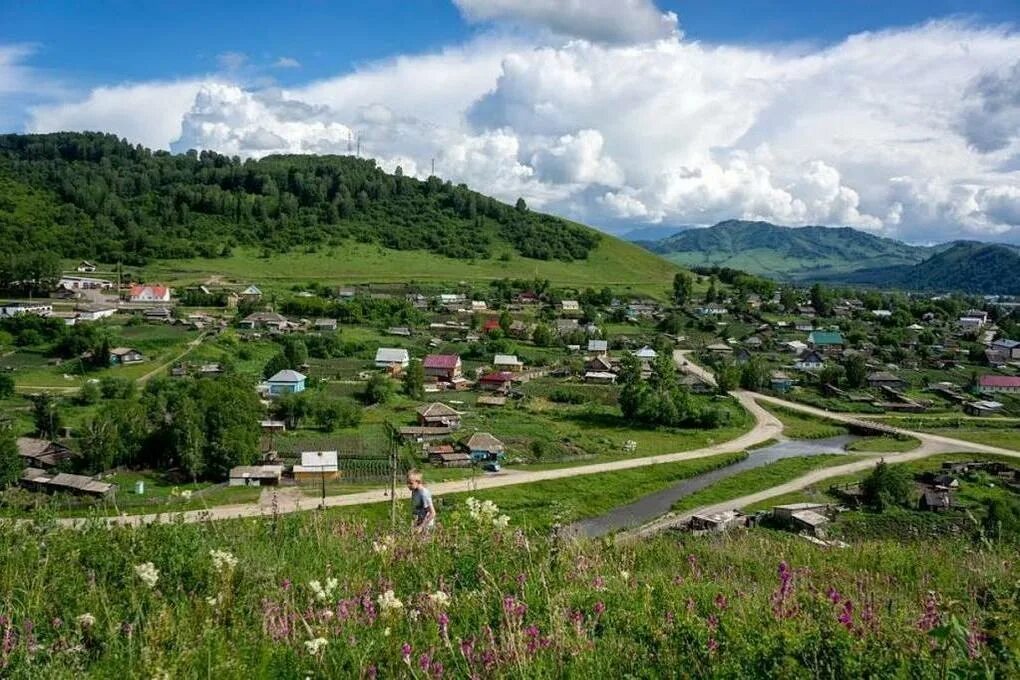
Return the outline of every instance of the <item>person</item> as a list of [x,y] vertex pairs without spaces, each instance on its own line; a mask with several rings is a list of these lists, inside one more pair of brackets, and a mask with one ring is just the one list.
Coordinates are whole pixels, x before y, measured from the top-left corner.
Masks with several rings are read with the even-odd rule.
[[422,534],[432,530],[435,524],[436,512],[431,493],[424,484],[422,473],[414,468],[407,475],[407,487],[411,492],[413,519],[412,529],[415,533]]

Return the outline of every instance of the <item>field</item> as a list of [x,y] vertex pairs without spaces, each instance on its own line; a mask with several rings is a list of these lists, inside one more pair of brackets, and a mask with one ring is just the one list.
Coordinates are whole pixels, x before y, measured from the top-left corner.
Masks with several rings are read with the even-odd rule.
[[152,265],[145,270],[147,278],[174,285],[201,282],[212,276],[223,277],[241,282],[256,282],[264,289],[280,288],[301,282],[315,282],[332,285],[378,283],[455,284],[460,281],[485,283],[502,278],[549,279],[555,286],[600,289],[606,285],[621,293],[636,293],[661,298],[666,295],[679,268],[669,262],[638,247],[606,235],[587,260],[570,262],[533,260],[512,253],[505,259],[465,260],[448,258],[427,252],[387,250],[378,246],[352,242],[311,253],[287,253],[262,259],[255,250],[238,248],[231,257],[212,259],[166,260]]
[[[427,540],[388,534],[375,522],[355,519],[348,511],[208,525],[158,525],[135,529],[7,527],[0,535],[0,591],[13,595],[5,602],[0,663],[5,677],[214,677],[218,678],[445,677],[662,677],[682,669],[687,677],[1010,677],[1019,672],[1015,546],[975,545],[961,538],[938,541],[863,541],[841,551],[823,550],[796,537],[760,530],[716,537],[663,537],[629,547],[593,542],[558,544],[538,533],[518,530],[524,512],[510,514],[506,530],[460,503],[446,509],[441,527]],[[530,514],[554,511],[537,505]]]
[[784,425],[784,435],[793,439],[822,439],[847,434],[846,428],[836,424],[779,406],[770,406],[768,410],[776,416]]

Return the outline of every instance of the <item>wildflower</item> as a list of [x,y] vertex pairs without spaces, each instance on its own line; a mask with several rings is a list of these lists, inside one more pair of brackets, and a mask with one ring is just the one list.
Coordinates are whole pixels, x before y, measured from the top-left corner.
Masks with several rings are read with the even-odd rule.
[[238,561],[237,558],[228,552],[220,550],[210,550],[210,555],[214,568],[218,571],[228,571],[236,567]]
[[206,601],[209,606],[214,607],[218,605],[220,600],[219,595],[206,598]]
[[429,595],[429,599],[432,604],[439,608],[444,608],[449,605],[451,599],[446,592],[439,590]]
[[338,580],[331,577],[326,580],[325,586],[318,580],[309,581],[309,586],[317,600],[324,601],[332,597],[339,585]]
[[152,562],[145,562],[134,567],[135,572],[140,579],[150,588],[154,588],[159,578],[159,571]]
[[917,628],[923,632],[929,631],[936,627],[940,622],[941,618],[938,608],[938,603],[936,594],[931,590],[924,602],[924,608],[921,616],[916,623]]
[[986,637],[977,627],[977,622],[972,620],[968,626],[967,639],[968,658],[975,659],[979,657],[981,653],[981,645],[985,642]]
[[90,613],[86,612],[75,618],[77,625],[83,629],[88,629],[95,625],[97,619]]
[[626,570],[621,570],[620,572],[620,576],[622,580],[627,581],[630,579],[630,572]]
[[401,648],[401,652],[404,663],[409,664],[412,651],[412,647],[409,643],[405,642]]
[[600,592],[605,590],[605,582],[602,576],[596,576],[593,580],[592,585],[593,589]]
[[506,515],[501,515],[493,520],[493,526],[499,529],[505,529],[509,522],[510,518]]
[[594,606],[594,612],[596,615],[600,615],[605,612],[606,606],[604,602],[598,600]]
[[448,633],[449,617],[445,612],[441,612],[437,618],[437,622],[439,626],[441,632],[444,636]]
[[329,642],[324,638],[320,637],[314,639],[305,641],[304,643],[306,650],[309,654],[314,656],[319,654]]
[[373,541],[372,548],[375,553],[380,555],[385,554],[391,551],[395,544],[394,538],[389,535],[383,537],[378,541]]
[[189,500],[192,496],[193,491],[189,489],[185,489],[180,492],[180,497],[185,501]]
[[835,588],[830,586],[827,592],[827,598],[834,604],[838,604],[841,600],[841,596],[839,592]]
[[719,645],[716,639],[712,637],[710,637],[707,642],[707,648],[710,653],[714,653],[718,651]]
[[413,622],[417,622],[420,616],[420,611],[417,609],[411,609],[408,613],[408,618]]
[[395,612],[403,608],[403,602],[397,598],[392,590],[387,590],[382,595],[378,596],[377,601],[381,614],[384,616],[392,612]]
[[725,610],[728,606],[728,599],[724,594],[720,593],[715,596],[714,601],[715,606],[720,610]]
[[842,610],[837,618],[840,624],[849,630],[853,625],[853,606],[851,600],[845,600]]
[[384,637],[389,637],[391,634],[391,628],[389,627],[385,627],[383,633]]
[[290,579],[285,578],[281,583],[280,588],[285,591],[289,591],[292,585],[292,583]]

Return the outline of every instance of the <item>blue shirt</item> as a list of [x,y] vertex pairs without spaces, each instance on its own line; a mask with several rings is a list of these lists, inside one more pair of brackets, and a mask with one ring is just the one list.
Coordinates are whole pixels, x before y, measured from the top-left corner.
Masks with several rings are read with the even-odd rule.
[[412,509],[416,524],[420,524],[427,518],[429,509],[433,507],[432,493],[426,488],[420,487],[412,491]]

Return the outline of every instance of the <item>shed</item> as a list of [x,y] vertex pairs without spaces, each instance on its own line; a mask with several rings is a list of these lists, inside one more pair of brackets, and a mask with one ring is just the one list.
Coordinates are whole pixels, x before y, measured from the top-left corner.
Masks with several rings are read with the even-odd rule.
[[230,469],[228,486],[269,486],[279,484],[283,471],[283,465],[261,465],[259,466],[238,466]]
[[446,404],[439,402],[434,402],[429,404],[423,405],[416,409],[419,424],[428,427],[447,427],[455,429],[460,427],[461,421],[461,413]]
[[489,433],[480,432],[472,435],[467,442],[467,448],[469,449],[472,461],[476,462],[485,461],[497,460],[505,455],[505,447],[503,443]]
[[301,456],[301,463],[294,466],[292,470],[295,480],[302,481],[326,479],[327,480],[334,480],[339,478],[338,451],[302,451]]

